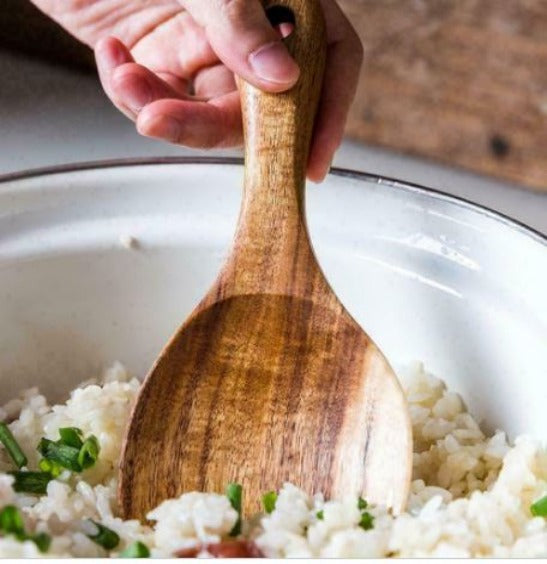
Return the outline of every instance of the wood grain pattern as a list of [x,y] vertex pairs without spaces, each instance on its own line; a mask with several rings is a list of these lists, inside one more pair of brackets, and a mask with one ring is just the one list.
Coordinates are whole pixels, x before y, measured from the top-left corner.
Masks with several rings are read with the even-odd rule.
[[540,190],[547,190],[547,23],[547,1],[537,0],[338,0],[359,34],[365,47],[365,58],[356,99],[348,123],[348,135],[365,142],[439,160],[443,162],[516,182]]
[[405,399],[391,368],[376,346],[345,310],[328,285],[316,261],[307,232],[304,209],[305,168],[323,74],[325,55],[324,21],[317,0],[279,0],[264,3],[291,7],[296,17],[296,30],[286,42],[303,70],[298,84],[287,94],[264,94],[248,84],[241,83],[246,143],[245,189],[240,219],[232,253],[213,288],[166,347],[141,389],[126,437],[122,455],[119,496],[124,517],[142,517],[161,501],[187,491],[223,491],[229,481],[243,484],[245,513],[258,511],[261,494],[291,481],[311,493],[322,490],[328,497],[354,493],[401,510],[406,501],[411,471],[411,430]]

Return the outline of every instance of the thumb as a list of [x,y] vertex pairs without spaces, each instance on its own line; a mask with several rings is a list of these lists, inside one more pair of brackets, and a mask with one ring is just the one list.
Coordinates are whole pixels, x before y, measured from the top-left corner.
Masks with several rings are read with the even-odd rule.
[[178,0],[182,5],[205,31],[209,43],[222,62],[233,72],[252,84],[264,90],[275,92],[287,90],[295,84],[299,76],[299,68],[288,52],[279,35],[270,24],[263,8],[259,0]]

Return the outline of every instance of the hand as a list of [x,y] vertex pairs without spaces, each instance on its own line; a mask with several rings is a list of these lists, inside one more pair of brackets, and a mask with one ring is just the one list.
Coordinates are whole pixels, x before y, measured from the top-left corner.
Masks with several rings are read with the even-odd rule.
[[[234,79],[234,72],[263,90],[277,92],[289,89],[298,80],[299,70],[281,41],[279,33],[270,26],[259,0],[156,0],[152,2],[139,0],[78,0],[72,9],[54,0],[33,0],[36,4],[75,35],[95,48],[100,79],[109,98],[123,113],[136,122],[137,130],[143,135],[195,148],[206,148],[238,146],[242,141],[241,107]],[[320,182],[327,173],[336,150],[341,143],[347,114],[355,93],[363,53],[359,38],[334,0],[321,0],[327,26],[328,51],[324,87],[308,167],[308,178]]]

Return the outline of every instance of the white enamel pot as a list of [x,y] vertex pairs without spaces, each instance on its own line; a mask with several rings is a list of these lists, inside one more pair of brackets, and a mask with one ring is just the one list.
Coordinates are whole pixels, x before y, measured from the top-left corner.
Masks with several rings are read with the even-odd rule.
[[[229,248],[239,212],[243,170],[240,161],[214,159],[94,163],[0,177],[0,400],[7,400],[22,388],[36,385],[56,399],[115,360],[124,362],[135,375],[143,376],[169,337],[212,283]],[[547,426],[547,243],[543,236],[486,209],[428,189],[358,173],[337,170],[321,185],[308,187],[308,219],[312,240],[321,264],[335,291],[396,367],[418,359],[462,395],[473,413],[491,428],[504,428],[512,435],[523,432],[544,437]],[[139,248],[127,249],[132,236]]]

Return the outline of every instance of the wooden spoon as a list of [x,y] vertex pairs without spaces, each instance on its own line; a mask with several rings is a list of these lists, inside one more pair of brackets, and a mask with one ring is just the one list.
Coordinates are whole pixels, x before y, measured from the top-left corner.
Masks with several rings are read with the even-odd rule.
[[397,512],[405,506],[411,473],[411,429],[405,398],[390,366],[374,343],[347,312],[329,286],[316,262],[307,232],[304,210],[305,170],[322,81],[326,49],[323,15],[318,0],[267,0],[264,5],[291,8],[296,28],[286,42],[302,71],[299,83],[285,94],[266,94],[247,84],[240,85],[244,119],[246,154],[244,199],[233,251],[212,289],[164,349],[142,387],[129,424],[121,458],[119,500],[124,518],[141,518],[162,501],[189,491],[223,492],[228,482],[240,482],[244,488],[244,512],[259,510],[261,495],[290,481],[310,493],[322,491],[327,497],[362,494],[371,502],[390,506]]

